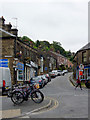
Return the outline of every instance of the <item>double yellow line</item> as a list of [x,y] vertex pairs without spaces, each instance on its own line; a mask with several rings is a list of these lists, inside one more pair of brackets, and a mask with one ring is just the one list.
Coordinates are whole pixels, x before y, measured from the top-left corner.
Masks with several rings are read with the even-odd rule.
[[[55,109],[59,106],[59,102],[55,99],[50,97],[46,97],[45,99],[50,99],[50,101],[48,105],[44,106],[43,109],[46,107],[47,109],[45,110],[39,111],[41,112],[34,112],[35,110],[30,112],[33,114],[38,114],[48,111]],[[54,105],[52,107],[48,108],[47,107],[48,106],[51,104],[51,101],[54,101]],[[41,109],[42,109],[42,108],[41,107]]]

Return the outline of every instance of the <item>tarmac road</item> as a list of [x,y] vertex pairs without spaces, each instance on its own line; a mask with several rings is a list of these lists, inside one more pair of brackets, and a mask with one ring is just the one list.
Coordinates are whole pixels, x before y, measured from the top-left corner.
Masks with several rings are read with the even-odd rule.
[[69,78],[69,76],[73,73],[68,73],[64,76],[59,76],[54,79],[52,79],[52,81],[46,86],[45,87],[42,91],[43,91],[45,95],[49,97],[54,98],[58,101],[58,104],[56,108],[55,109],[51,109],[47,111],[41,113],[29,115],[31,116],[28,117],[33,118],[88,118],[88,89],[83,88],[83,90],[82,90],[79,88],[78,88],[75,90],[73,85],[70,83]]
[[[71,73],[67,73],[67,74],[63,76],[59,76],[53,79],[41,90],[44,94],[46,98],[42,103],[38,105],[34,103],[34,102],[30,100],[23,103],[19,106],[14,106],[10,99],[11,98],[7,98],[3,97],[2,100],[2,110],[5,112],[6,109],[8,114],[8,110],[10,110],[17,114],[13,116],[16,116],[21,115],[23,113],[28,113],[24,115],[23,114],[22,118],[88,118],[88,90],[84,88],[82,89],[84,90],[80,90],[80,88],[77,88],[75,91],[74,87],[69,80],[69,75],[70,77]],[[50,100],[53,100],[51,106],[47,107],[46,109],[31,113],[30,111],[33,111],[34,109],[41,108],[43,106],[47,106],[50,102]],[[17,111],[14,111],[15,110]],[[10,114],[10,111],[9,112]]]

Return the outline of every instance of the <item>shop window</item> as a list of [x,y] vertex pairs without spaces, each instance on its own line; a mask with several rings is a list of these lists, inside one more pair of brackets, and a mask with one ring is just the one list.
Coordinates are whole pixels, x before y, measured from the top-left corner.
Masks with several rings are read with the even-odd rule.
[[30,80],[30,71],[28,67],[27,72],[27,80]]
[[29,56],[29,50],[27,50],[27,56]]
[[87,57],[86,52],[83,52],[82,55],[82,61],[83,63],[87,62]]
[[17,71],[18,81],[22,81],[23,79],[23,70],[19,70]]

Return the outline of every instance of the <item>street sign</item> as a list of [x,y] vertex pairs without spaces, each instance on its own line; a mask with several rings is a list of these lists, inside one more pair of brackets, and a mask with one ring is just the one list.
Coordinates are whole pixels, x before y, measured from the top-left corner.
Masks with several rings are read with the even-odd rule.
[[9,63],[8,59],[0,59],[0,67],[8,67],[8,63]]
[[47,71],[47,67],[45,67],[45,71]]
[[79,70],[79,76],[82,76],[83,74],[83,70]]
[[79,67],[81,70],[84,69],[84,65],[82,64],[80,64]]

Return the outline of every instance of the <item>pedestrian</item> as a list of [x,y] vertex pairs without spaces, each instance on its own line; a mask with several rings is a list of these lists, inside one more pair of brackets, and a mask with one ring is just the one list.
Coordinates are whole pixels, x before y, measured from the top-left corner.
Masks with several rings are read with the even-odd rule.
[[77,80],[77,85],[75,87],[75,91],[77,87],[80,86],[81,90],[82,90],[81,82],[79,78],[79,76]]

